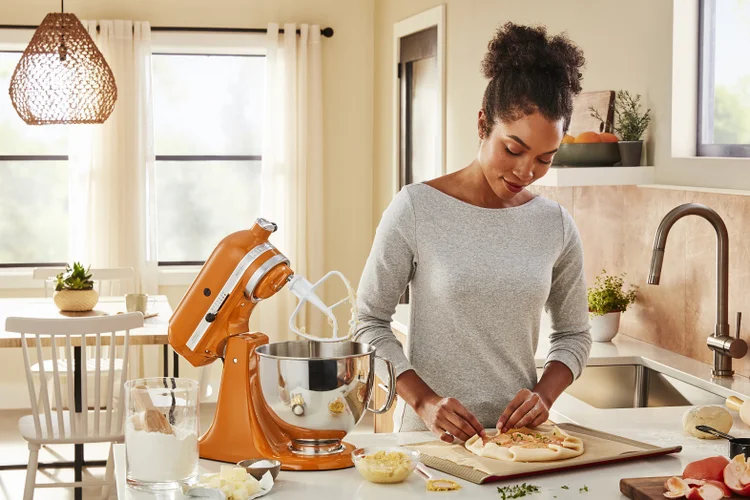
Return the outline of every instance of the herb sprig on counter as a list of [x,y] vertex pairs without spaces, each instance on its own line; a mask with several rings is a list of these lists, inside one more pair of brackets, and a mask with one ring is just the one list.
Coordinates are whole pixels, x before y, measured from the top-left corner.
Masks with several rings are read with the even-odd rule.
[[520,485],[497,487],[498,493],[502,495],[502,500],[521,498],[531,494],[540,492],[540,488],[537,486],[524,483]]

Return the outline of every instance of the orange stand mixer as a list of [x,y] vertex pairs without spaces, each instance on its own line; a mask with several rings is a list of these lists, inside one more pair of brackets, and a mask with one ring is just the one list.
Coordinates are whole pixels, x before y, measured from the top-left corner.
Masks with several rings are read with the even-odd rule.
[[[352,319],[346,336],[338,337],[338,324],[331,310],[348,301],[353,302],[353,294],[346,278],[335,270],[314,284],[294,274],[286,257],[267,240],[277,225],[259,218],[250,229],[234,233],[223,239],[212,253],[174,312],[169,323],[169,344],[196,368],[221,359],[224,364],[215,415],[210,428],[198,441],[201,458],[230,462],[259,457],[278,459],[285,470],[326,470],[350,467],[353,446],[342,441],[367,412],[383,413],[389,410],[395,396],[395,370],[386,359],[389,393],[385,405],[378,410],[368,407],[373,396],[375,349],[370,345],[349,341],[356,325],[356,305],[352,303]],[[301,300],[290,319],[290,330],[309,340],[271,343],[264,333],[249,333],[249,317],[255,306],[287,286]],[[333,328],[333,338],[320,338],[298,330],[295,318],[306,302],[321,310]],[[331,276],[343,279],[350,296],[329,307],[315,293],[315,289]]]

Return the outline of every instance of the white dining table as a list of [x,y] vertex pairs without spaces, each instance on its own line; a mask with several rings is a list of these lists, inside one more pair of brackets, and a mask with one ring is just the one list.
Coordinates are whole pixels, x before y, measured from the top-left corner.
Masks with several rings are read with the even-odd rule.
[[[38,298],[0,298],[0,348],[21,348],[21,338],[19,334],[5,331],[6,318],[11,317],[42,318],[75,318],[113,315],[126,312],[125,300],[124,296],[105,296],[100,298],[93,310],[86,312],[61,312],[54,303],[52,297]],[[168,361],[169,355],[168,329],[172,311],[166,296],[158,295],[149,297],[148,308],[144,317],[144,326],[130,331],[129,338],[129,345],[163,345],[163,377],[169,377]],[[105,465],[105,461],[85,461],[83,445],[75,444],[75,462],[40,463],[38,468],[74,468],[76,481],[81,481],[83,467]],[[81,377],[79,373],[75,378],[76,382],[75,395],[75,412],[82,412],[80,381]],[[72,338],[72,344],[74,350],[76,373],[81,359],[81,352],[80,338]],[[174,351],[172,370],[172,377],[179,377],[179,355]],[[0,465],[0,470],[10,470],[25,469],[27,464]],[[48,346],[50,341],[48,337],[40,337],[43,346]],[[35,340],[29,337],[29,346],[35,345]],[[76,498],[80,497],[80,488],[76,488]],[[123,335],[118,335],[116,339],[123,339]]]

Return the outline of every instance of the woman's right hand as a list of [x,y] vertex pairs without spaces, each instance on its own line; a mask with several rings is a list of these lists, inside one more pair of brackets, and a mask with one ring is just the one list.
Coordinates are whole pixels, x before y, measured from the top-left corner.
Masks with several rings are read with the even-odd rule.
[[485,438],[485,432],[483,427],[475,416],[464,407],[456,398],[445,398],[435,395],[428,398],[415,408],[416,413],[425,423],[429,429],[443,441],[452,443],[456,437],[462,441],[466,441],[477,433],[481,438]]

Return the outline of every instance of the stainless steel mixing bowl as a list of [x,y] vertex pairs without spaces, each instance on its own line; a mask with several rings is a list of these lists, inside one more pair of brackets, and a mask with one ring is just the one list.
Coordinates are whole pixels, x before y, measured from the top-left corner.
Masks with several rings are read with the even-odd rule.
[[[256,348],[259,358],[259,377],[263,396],[268,406],[279,419],[290,425],[308,430],[317,431],[322,439],[293,439],[291,447],[293,452],[304,455],[336,454],[344,449],[340,439],[360,422],[366,411],[380,414],[389,411],[395,397],[395,369],[390,362],[375,355],[375,348],[367,344],[354,342],[342,342],[326,343],[306,341],[292,341],[267,344]],[[386,364],[388,375],[388,395],[383,408],[374,409],[369,406],[373,395],[376,357]]]

